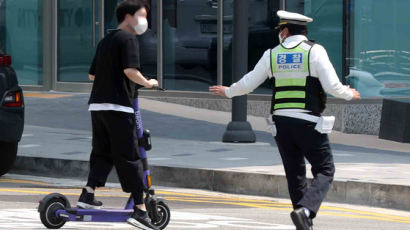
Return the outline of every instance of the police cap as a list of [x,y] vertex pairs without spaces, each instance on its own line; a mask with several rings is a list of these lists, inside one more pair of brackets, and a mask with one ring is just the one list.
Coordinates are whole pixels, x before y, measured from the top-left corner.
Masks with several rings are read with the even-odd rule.
[[279,10],[278,12],[277,10],[277,14],[280,20],[280,21],[277,27],[274,28],[276,29],[280,28],[280,26],[288,24],[305,25],[308,23],[313,21],[313,19],[309,17],[302,15],[303,14],[288,12],[283,10]]

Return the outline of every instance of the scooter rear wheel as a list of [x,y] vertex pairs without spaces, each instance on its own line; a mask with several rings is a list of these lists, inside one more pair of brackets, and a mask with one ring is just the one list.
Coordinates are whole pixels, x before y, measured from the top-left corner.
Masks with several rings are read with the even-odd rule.
[[157,221],[153,222],[152,224],[161,229],[165,229],[169,223],[170,221],[171,216],[170,209],[166,202],[167,201],[160,199],[162,200],[158,200],[157,207],[158,212],[160,217]]
[[59,217],[56,216],[56,212],[59,210],[65,210],[66,208],[70,208],[70,205],[63,195],[59,194],[50,194],[43,199],[39,207],[40,218],[42,223],[44,224],[44,226],[50,229],[58,229],[62,227],[66,222],[66,219]]

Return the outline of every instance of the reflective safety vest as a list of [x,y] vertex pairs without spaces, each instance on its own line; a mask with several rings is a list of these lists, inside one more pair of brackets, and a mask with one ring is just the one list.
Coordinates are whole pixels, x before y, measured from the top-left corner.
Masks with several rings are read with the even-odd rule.
[[279,109],[303,109],[308,110],[318,115],[325,109],[326,98],[326,94],[323,89],[319,80],[317,77],[312,77],[310,73],[309,58],[310,51],[314,44],[309,41],[304,41],[293,48],[286,48],[280,45],[271,50],[271,68],[273,77],[271,79],[273,92],[271,113]]

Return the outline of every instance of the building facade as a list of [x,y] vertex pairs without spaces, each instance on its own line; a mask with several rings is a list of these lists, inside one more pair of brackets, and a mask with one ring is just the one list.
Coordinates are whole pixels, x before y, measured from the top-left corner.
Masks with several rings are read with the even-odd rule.
[[[278,21],[276,11],[282,9],[301,13],[314,18],[314,22],[309,24],[309,38],[321,44],[326,48],[341,81],[358,89],[364,98],[410,97],[410,44],[408,40],[410,36],[410,18],[407,11],[410,7],[410,1],[406,0],[246,0],[249,4],[249,24],[248,69],[252,69],[265,50],[275,47],[278,43],[278,34],[274,29]],[[99,40],[112,29],[116,28],[117,24],[114,10],[119,0],[0,0],[0,48],[12,56],[13,66],[17,72],[20,84],[29,90],[49,90],[82,92],[90,90],[91,84],[87,77],[89,66]],[[151,7],[149,18],[149,30],[139,38],[143,73],[150,78],[157,78],[163,87],[172,92],[206,92],[210,85],[219,84],[228,85],[232,83],[231,69],[232,64],[233,0],[149,0]],[[253,93],[257,95],[269,95],[271,91],[268,80]]]
[[[277,33],[273,30],[277,22],[276,11],[280,9],[302,13],[315,19],[309,26],[309,37],[325,47],[342,81],[356,87],[364,97],[403,97],[410,96],[410,27],[407,26],[410,22],[406,9],[410,8],[410,1],[401,0],[249,0],[249,58],[248,68],[252,69],[264,51],[278,44]],[[118,0],[0,0],[0,48],[13,57],[13,66],[16,70],[21,84],[32,88],[75,91],[77,86],[80,91],[88,86],[87,73],[97,42],[110,30],[117,26],[114,10]],[[222,14],[218,10],[218,0],[151,0],[150,29],[140,38],[142,67],[145,75],[158,78],[166,89],[182,91],[206,91],[209,85],[219,83],[230,84],[231,80],[232,32],[233,0],[224,0]],[[269,84],[266,83],[254,93],[269,94]],[[223,33],[218,33],[218,20],[223,22]],[[220,70],[218,75],[218,61],[224,64],[219,65]]]

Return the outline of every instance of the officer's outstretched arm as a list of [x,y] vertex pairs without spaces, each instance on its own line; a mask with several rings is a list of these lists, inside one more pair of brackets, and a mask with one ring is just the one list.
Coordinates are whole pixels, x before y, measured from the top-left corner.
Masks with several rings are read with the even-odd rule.
[[324,47],[320,45],[315,45],[312,49],[310,54],[310,58],[312,75],[318,77],[325,92],[330,94],[335,97],[344,99],[346,100],[359,99],[360,95],[358,91],[352,89],[348,86],[346,86],[341,83]]
[[241,80],[233,84],[229,87],[221,86],[212,86],[209,88],[210,92],[214,95],[218,95],[223,96],[230,98],[237,96],[244,95],[250,93],[265,81],[267,77],[271,75],[270,70],[270,50],[267,50],[262,57],[258,62],[253,70],[245,75]]
[[225,92],[228,87],[220,85],[215,85],[217,86],[211,86],[209,87],[209,91],[214,95],[220,96],[227,97],[226,93]]

